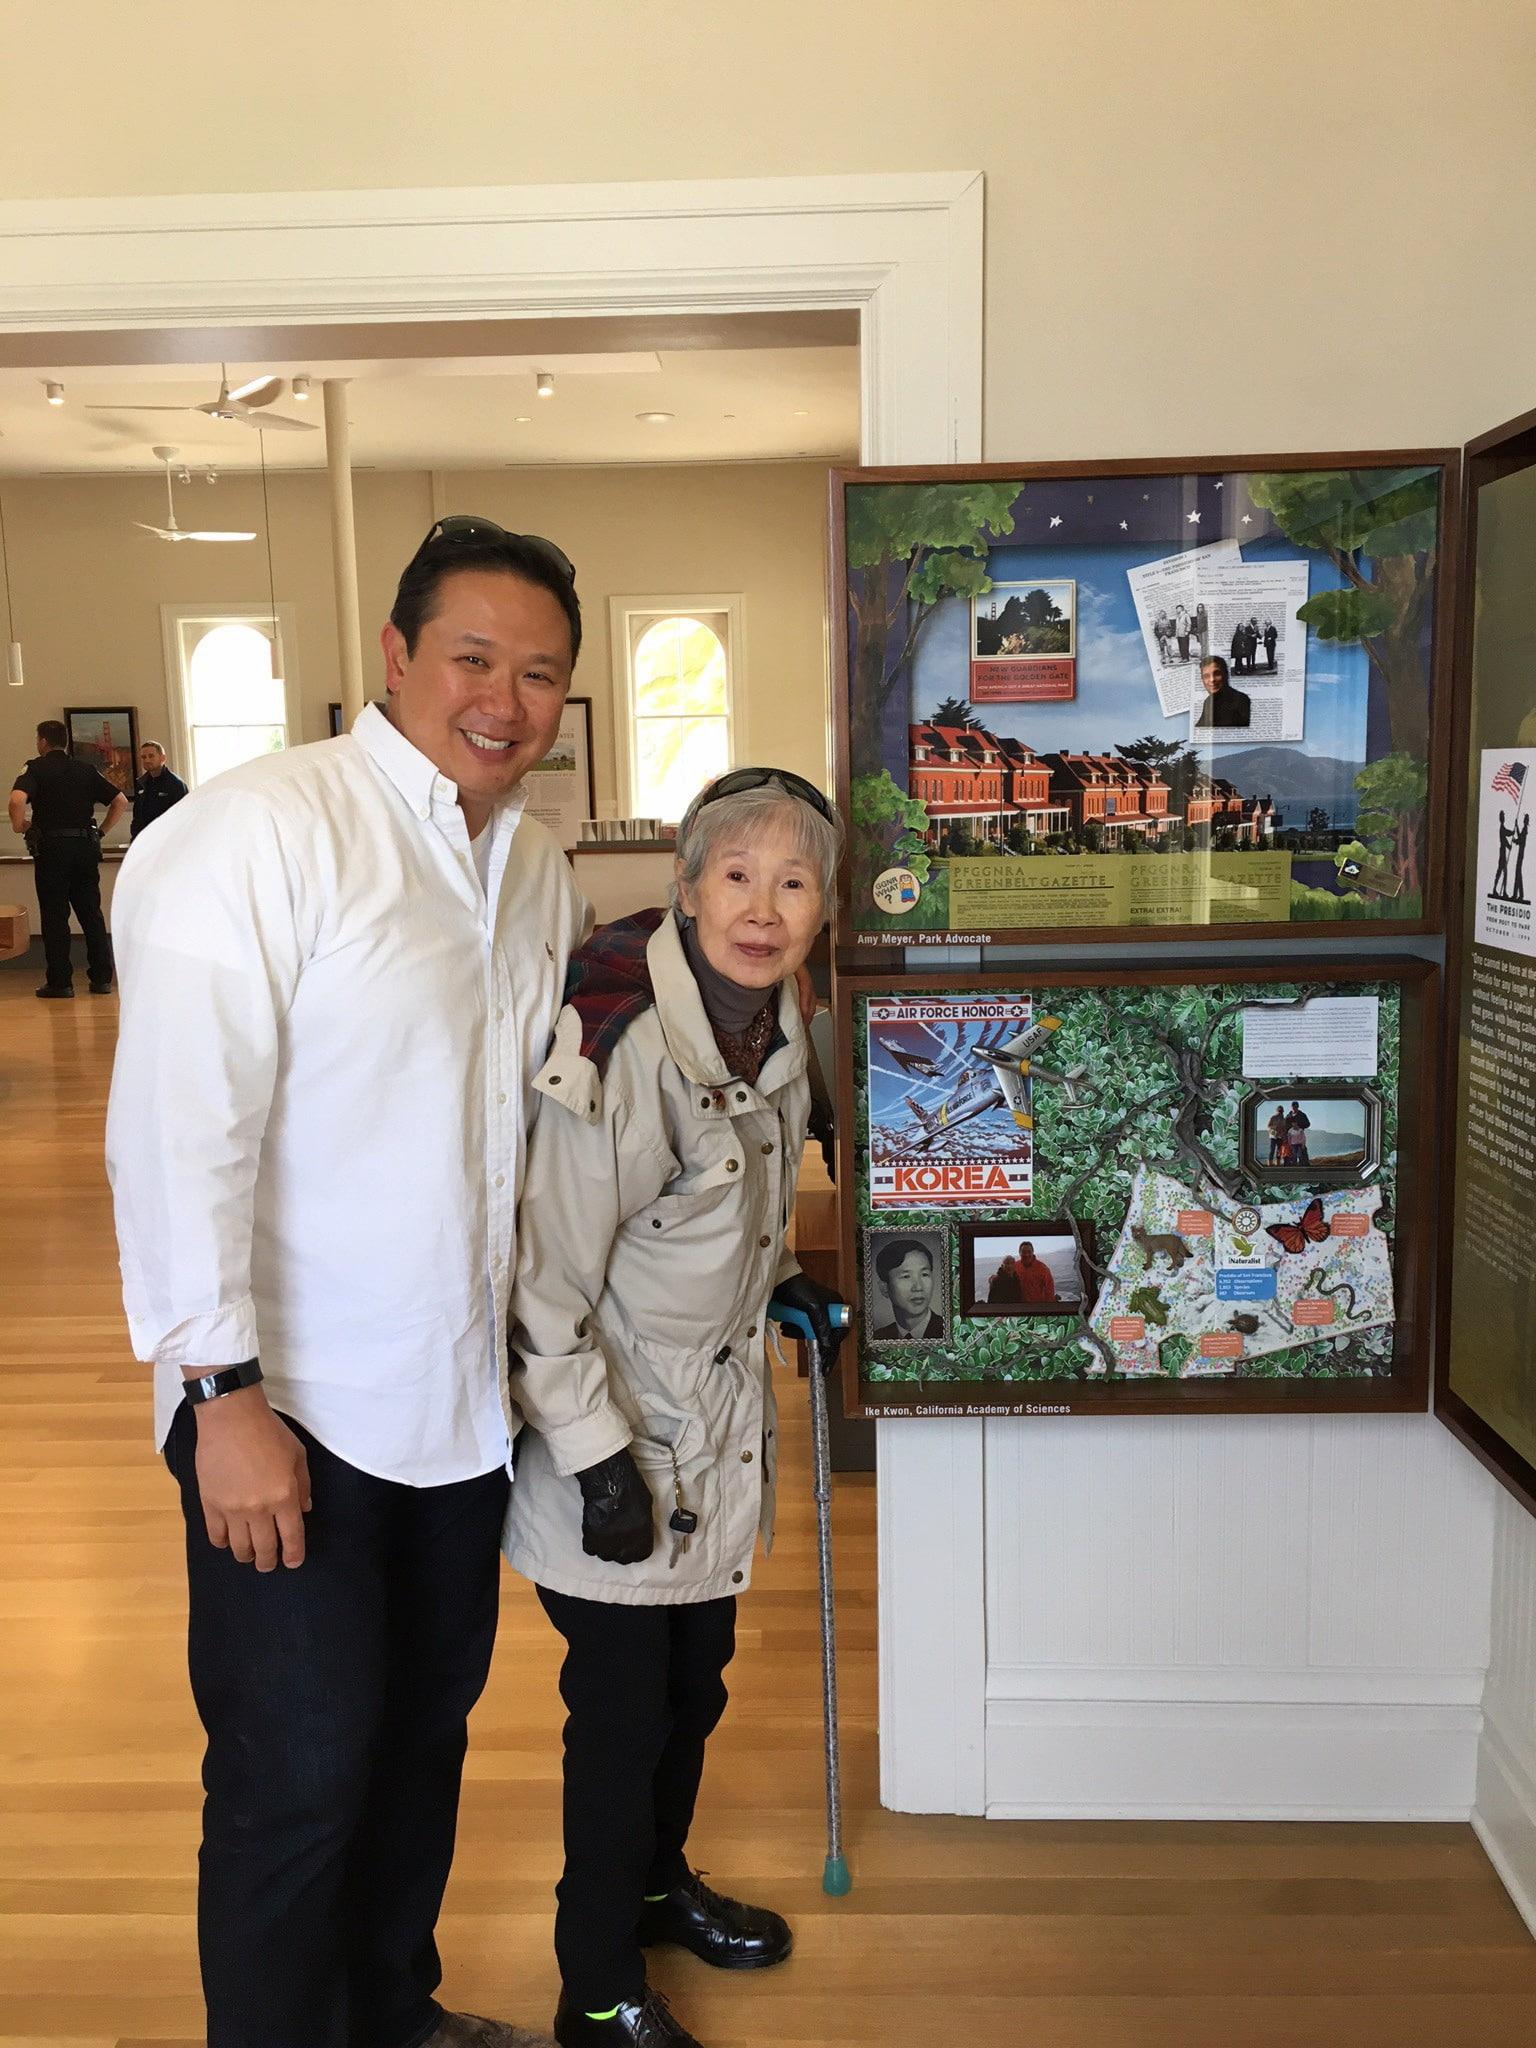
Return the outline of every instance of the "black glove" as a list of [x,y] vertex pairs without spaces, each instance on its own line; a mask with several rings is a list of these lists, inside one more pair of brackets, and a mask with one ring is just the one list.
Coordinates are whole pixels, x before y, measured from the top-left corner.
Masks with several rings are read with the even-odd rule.
[[774,1295],[787,1304],[801,1310],[808,1316],[816,1338],[815,1350],[824,1376],[829,1373],[836,1358],[844,1333],[843,1329],[833,1324],[828,1314],[829,1308],[843,1305],[841,1296],[800,1272],[781,1282],[774,1288]]
[[653,1499],[627,1447],[576,1475],[583,1499],[583,1552],[614,1564],[637,1564],[651,1556],[655,1543]]

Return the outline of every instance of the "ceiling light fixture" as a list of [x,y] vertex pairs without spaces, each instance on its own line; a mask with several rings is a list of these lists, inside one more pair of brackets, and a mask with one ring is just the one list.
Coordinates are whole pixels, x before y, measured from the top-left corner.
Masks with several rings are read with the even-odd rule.
[[522,424],[531,423],[532,416],[524,415],[515,416],[515,423]]
[[673,413],[666,411],[646,411],[635,414],[637,421],[655,426],[661,426],[669,423],[676,417]]
[[54,381],[46,381],[45,386],[46,400],[51,406],[60,407],[65,404],[65,392],[62,383]]
[[801,418],[809,417],[808,411],[804,409],[797,409],[792,412],[792,417]]
[[553,375],[546,371],[538,371],[536,375],[536,394],[541,399],[549,399],[553,397],[555,388]]
[[292,396],[296,402],[304,403],[309,401],[311,392],[311,381],[308,375],[298,375],[291,380],[291,388]]

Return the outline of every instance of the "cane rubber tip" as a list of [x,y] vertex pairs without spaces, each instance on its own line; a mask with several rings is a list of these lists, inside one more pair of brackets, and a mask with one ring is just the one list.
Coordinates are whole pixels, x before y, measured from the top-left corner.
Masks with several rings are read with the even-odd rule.
[[842,1857],[827,1857],[824,1868],[823,1889],[827,1895],[837,1897],[847,1895],[851,1890],[852,1880],[846,1860]]

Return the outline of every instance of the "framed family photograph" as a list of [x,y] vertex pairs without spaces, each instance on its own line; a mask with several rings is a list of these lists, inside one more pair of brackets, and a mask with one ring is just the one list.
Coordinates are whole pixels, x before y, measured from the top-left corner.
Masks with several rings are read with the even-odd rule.
[[67,707],[63,713],[70,754],[98,769],[110,782],[131,800],[137,782],[139,733],[136,707]]
[[1074,1226],[1070,1219],[1033,1221],[1019,1223],[963,1223],[959,1228],[959,1299],[961,1312],[968,1316],[1026,1316],[1080,1313],[1094,1267],[1094,1229],[1089,1221]]
[[1381,1168],[1382,1105],[1374,1090],[1364,1085],[1313,1084],[1301,1090],[1253,1090],[1242,1103],[1241,1150],[1244,1167],[1255,1180],[1269,1182],[1368,1179]]

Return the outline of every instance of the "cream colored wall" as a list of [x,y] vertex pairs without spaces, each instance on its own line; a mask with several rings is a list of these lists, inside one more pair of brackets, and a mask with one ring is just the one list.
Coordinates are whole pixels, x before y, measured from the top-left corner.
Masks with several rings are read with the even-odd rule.
[[[577,564],[587,635],[575,687],[593,698],[598,799],[616,798],[606,598],[635,593],[742,592],[745,598],[746,676],[737,758],[769,757],[821,781],[827,774],[823,640],[826,469],[813,463],[709,468],[476,473],[439,479],[444,509],[477,511],[558,540]],[[266,603],[267,567],[264,542],[237,546],[167,544],[135,529],[133,520],[163,516],[163,488],[154,477],[126,479],[6,480],[4,495],[15,616],[25,655],[27,686],[22,692],[0,687],[0,768],[15,771],[32,751],[36,723],[69,705],[135,704],[142,734],[175,745],[167,702],[159,607],[172,603]],[[297,608],[299,701],[289,700],[295,740],[325,737],[328,702],[339,697],[326,485],[319,475],[273,479],[270,488],[275,594]],[[389,608],[397,575],[432,519],[432,479],[426,473],[359,475],[355,488],[361,610],[369,687],[378,673],[374,638]],[[199,482],[179,489],[181,523],[263,529],[259,483],[227,477],[212,489]]]
[[482,512],[518,530],[542,533],[558,541],[576,564],[583,603],[584,646],[575,688],[594,699],[594,745],[599,799],[618,799],[614,751],[607,597],[742,593],[745,599],[744,640],[736,696],[735,760],[773,761],[823,783],[830,778],[824,638],[827,469],[814,463],[719,467],[483,472],[441,478],[444,507]]
[[[36,723],[72,705],[136,704],[141,735],[176,745],[168,708],[160,607],[164,604],[267,603],[268,572],[259,481],[225,476],[213,489],[200,482],[178,488],[180,523],[256,529],[256,543],[227,546],[167,543],[135,529],[135,519],[164,519],[164,487],[155,477],[5,480],[4,494],[14,616],[25,654],[26,688],[0,690],[0,769],[31,754]],[[275,595],[297,608],[299,701],[290,693],[290,727],[294,740],[325,737],[328,701],[339,697],[326,486],[321,476],[274,478],[269,486]],[[383,619],[391,599],[394,576],[430,521],[430,483],[425,475],[364,475],[355,480],[361,605],[365,620]]]
[[415,0],[315,0],[263,14],[266,60],[241,70],[237,99],[215,87],[216,50],[250,41],[245,0],[9,0],[0,104],[0,191],[22,198],[977,168],[987,173],[987,453],[994,458],[1282,450],[1458,440],[1536,402],[1536,339],[1528,254],[1536,234],[1536,9],[1526,0],[1275,0],[947,0],[780,0],[771,8],[722,7],[717,0],[599,0],[539,9],[486,0],[423,9]]

